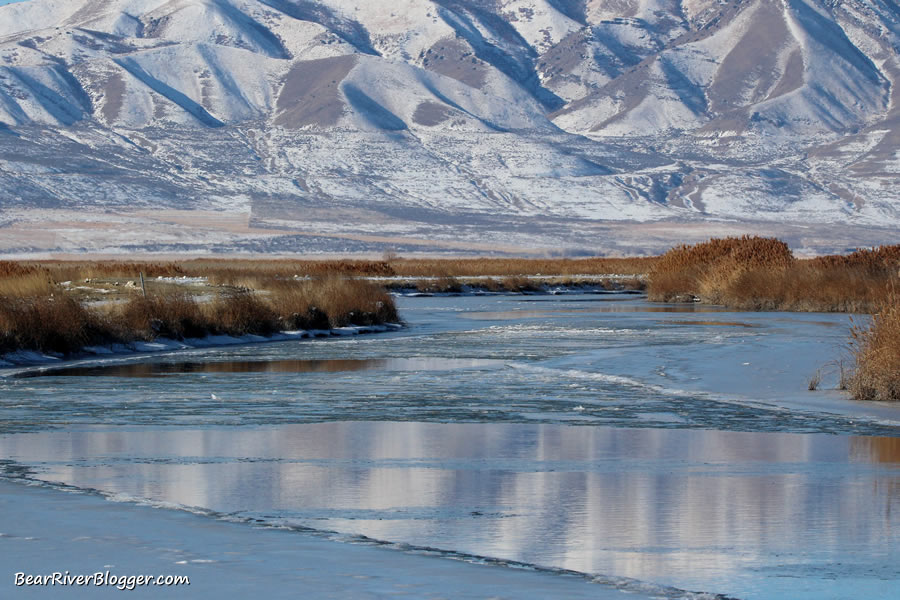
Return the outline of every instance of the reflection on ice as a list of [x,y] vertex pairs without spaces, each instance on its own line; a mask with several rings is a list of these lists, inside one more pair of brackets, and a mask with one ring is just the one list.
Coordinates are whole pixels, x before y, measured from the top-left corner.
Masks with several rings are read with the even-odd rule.
[[[900,544],[900,512],[892,509],[900,489],[900,464],[895,440],[792,434],[494,424],[352,423],[346,422],[246,430],[108,430],[22,434],[0,439],[1,454],[38,467],[39,478],[154,501],[200,507],[262,520],[365,535],[394,542],[440,548],[598,574],[613,574],[680,588],[732,594],[741,598],[821,598],[852,583],[855,597],[877,597],[879,586],[899,583],[890,550]],[[830,580],[838,568],[843,585]]]
[[198,373],[305,373],[377,370],[390,371],[442,371],[462,368],[483,367],[502,365],[502,361],[494,361],[487,359],[455,359],[420,357],[412,358],[332,359],[284,360],[234,360],[199,362],[149,362],[63,368],[23,373],[20,377],[51,376],[77,376],[144,377]]

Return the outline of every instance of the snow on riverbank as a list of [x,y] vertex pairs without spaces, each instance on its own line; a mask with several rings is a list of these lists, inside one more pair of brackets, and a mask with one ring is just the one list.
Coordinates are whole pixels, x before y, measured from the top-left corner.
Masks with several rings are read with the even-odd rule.
[[0,377],[22,373],[20,367],[40,367],[55,366],[74,359],[126,356],[142,353],[167,352],[192,349],[269,342],[296,340],[318,337],[339,337],[401,330],[403,325],[395,323],[377,325],[340,327],[328,330],[309,330],[283,331],[270,336],[263,336],[250,334],[242,336],[212,335],[202,338],[189,338],[182,340],[176,340],[161,338],[148,342],[135,342],[128,344],[115,344],[107,346],[90,346],[83,348],[79,354],[70,357],[27,350],[23,350],[0,355]]

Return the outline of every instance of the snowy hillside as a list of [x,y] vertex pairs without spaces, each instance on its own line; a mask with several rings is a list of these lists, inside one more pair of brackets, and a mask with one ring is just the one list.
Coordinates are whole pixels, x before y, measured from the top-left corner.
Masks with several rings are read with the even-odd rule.
[[895,240],[900,229],[900,136],[896,81],[900,73],[900,8],[885,0],[287,0],[30,0],[0,7],[0,254],[58,251],[257,251],[276,252],[417,251],[604,252],[657,250],[679,241],[742,231],[775,233],[813,251]]

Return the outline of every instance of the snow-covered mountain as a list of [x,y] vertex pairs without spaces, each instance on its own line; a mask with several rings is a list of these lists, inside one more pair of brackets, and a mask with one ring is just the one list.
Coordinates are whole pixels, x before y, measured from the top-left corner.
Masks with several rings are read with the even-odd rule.
[[900,229],[900,112],[895,96],[900,67],[900,7],[890,0],[32,0],[0,7],[0,252],[178,250],[309,252],[413,250],[568,252],[657,250],[674,242],[743,231],[774,233],[815,251],[891,241]]

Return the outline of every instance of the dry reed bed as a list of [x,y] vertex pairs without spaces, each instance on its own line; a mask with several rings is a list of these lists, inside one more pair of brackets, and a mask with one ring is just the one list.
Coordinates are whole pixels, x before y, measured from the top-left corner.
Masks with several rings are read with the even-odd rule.
[[69,354],[90,345],[131,342],[165,337],[179,339],[217,334],[240,335],[250,334],[269,335],[280,330],[303,329],[324,329],[349,325],[371,325],[399,320],[393,300],[383,289],[367,282],[333,276],[303,281],[272,280],[260,291],[231,291],[208,302],[199,302],[186,293],[143,296],[136,290],[125,303],[100,307],[84,305],[64,290],[53,288],[51,292],[31,295],[9,285],[25,276],[17,275],[0,281],[0,290],[6,291],[0,295],[0,353],[23,350]]
[[149,279],[160,277],[204,277],[212,284],[239,285],[242,280],[254,283],[257,288],[273,279],[298,276],[321,278],[329,275],[362,276],[393,275],[390,266],[381,261],[345,260],[321,261],[291,260],[242,260],[220,259],[195,259],[176,263],[172,262],[108,261],[104,262],[78,261],[0,261],[0,287],[5,279],[24,276],[43,277],[54,283],[67,281],[104,280],[122,278],[135,279],[142,273]]
[[646,286],[645,280],[639,277],[631,277],[615,279],[603,278],[557,276],[535,279],[522,275],[480,278],[447,276],[405,280],[384,281],[384,285],[388,290],[402,291],[413,289],[421,293],[447,293],[451,294],[471,291],[521,293],[536,293],[545,292],[554,287],[594,289],[599,288],[610,291],[637,291],[644,290]]
[[849,388],[854,398],[864,400],[900,401],[900,293],[893,292],[882,304],[878,312],[874,314],[870,326],[866,328],[857,326],[853,327],[851,344],[856,360],[856,367],[849,381]]
[[491,259],[392,259],[379,261],[360,260],[238,259],[197,259],[178,262],[141,262],[119,261],[96,262],[82,261],[28,261],[18,262],[0,261],[0,280],[9,276],[43,275],[53,282],[80,281],[88,279],[133,278],[143,272],[147,278],[164,277],[206,277],[213,284],[239,285],[243,282],[266,281],[275,278],[308,277],[321,277],[331,274],[339,274],[347,276],[456,277],[488,276],[497,277],[532,275],[636,275],[648,273],[656,258],[522,259],[513,258]]
[[723,305],[742,310],[773,310],[835,312],[876,312],[897,284],[900,267],[900,245],[860,250],[845,256],[828,256],[811,259],[795,259],[786,243],[776,239],[745,236],[741,238],[715,239],[695,245],[676,247],[660,257],[649,275],[648,294],[651,301],[698,301]]
[[418,277],[446,276],[460,278],[482,276],[500,277],[536,275],[639,275],[646,274],[656,261],[656,257],[631,257],[625,258],[540,259],[500,258],[446,259],[395,259],[388,263],[396,276]]

